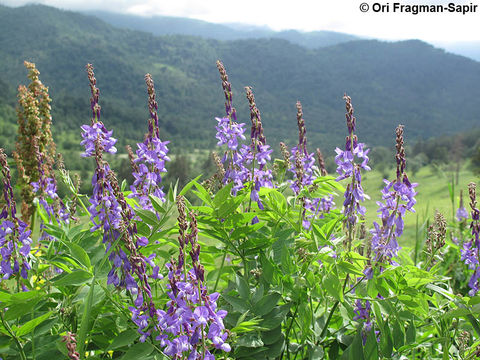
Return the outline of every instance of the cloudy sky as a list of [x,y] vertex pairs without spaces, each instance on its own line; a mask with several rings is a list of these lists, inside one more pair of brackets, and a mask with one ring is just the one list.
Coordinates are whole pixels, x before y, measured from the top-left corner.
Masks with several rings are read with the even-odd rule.
[[[396,0],[385,0],[381,2],[374,0],[218,0],[37,0],[33,2],[74,10],[95,10],[99,9],[145,16],[164,15],[187,17],[218,23],[241,23],[268,26],[276,30],[295,29],[308,31],[317,30],[329,30],[376,38],[396,40],[415,38],[436,42],[480,41],[479,21],[480,17],[480,0],[463,1],[459,0],[454,3],[458,5],[478,4],[476,12],[463,15],[452,13],[431,13],[414,15],[403,13],[393,13],[393,4]],[[436,0],[401,0],[401,4],[447,4],[455,0],[442,1]],[[374,2],[390,6],[390,13],[374,13],[372,9]],[[0,0],[3,5],[18,6],[31,2],[31,0]],[[365,2],[371,7],[366,13],[360,12],[360,5]]]

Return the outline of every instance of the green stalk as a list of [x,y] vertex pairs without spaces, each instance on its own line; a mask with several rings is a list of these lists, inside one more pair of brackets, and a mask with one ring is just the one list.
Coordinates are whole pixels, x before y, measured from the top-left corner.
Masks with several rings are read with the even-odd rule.
[[226,257],[226,252],[225,250],[222,259],[221,265],[219,271],[215,284],[213,291],[214,292],[216,292],[217,287],[219,282],[220,276],[223,269]]
[[96,280],[96,274],[94,274],[87,297],[84,307],[84,311],[82,315],[81,324],[78,334],[77,345],[77,350],[80,355],[81,359],[85,358],[85,353],[84,348],[88,329],[89,325],[89,321],[93,300],[95,280]]
[[9,325],[7,321],[5,321],[3,311],[0,311],[0,317],[3,325],[9,334],[14,340],[19,351],[21,359],[23,360],[27,360],[23,347],[19,340],[14,333]]

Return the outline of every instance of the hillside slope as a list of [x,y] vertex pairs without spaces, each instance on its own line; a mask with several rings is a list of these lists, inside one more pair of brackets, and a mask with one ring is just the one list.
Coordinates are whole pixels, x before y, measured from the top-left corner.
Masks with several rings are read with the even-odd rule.
[[302,100],[311,148],[319,146],[330,154],[335,146],[342,146],[345,132],[343,93],[351,94],[356,112],[360,139],[372,145],[393,145],[395,125],[405,123],[408,142],[418,138],[463,131],[478,125],[480,120],[476,105],[480,91],[480,63],[442,51],[420,41],[389,42],[369,41],[355,41],[317,49],[306,49],[281,39],[255,39],[231,41],[206,40],[198,37],[182,36],[156,36],[147,33],[115,28],[94,17],[37,5],[16,8],[0,7],[0,31],[8,36],[0,37],[0,64],[3,70],[2,78],[13,88],[26,81],[26,73],[22,64],[24,59],[35,62],[40,70],[42,81],[49,86],[53,100],[55,131],[75,131],[79,140],[79,126],[89,121],[89,90],[84,68],[87,61],[94,64],[101,94],[103,120],[120,140],[120,145],[140,141],[146,128],[146,91],[143,79],[144,73],[151,72],[156,84],[163,138],[172,141],[171,146],[178,148],[205,148],[214,146],[214,117],[224,115],[223,95],[215,61],[220,58],[227,68],[234,91],[234,101],[241,121],[250,121],[243,89],[246,85],[252,86],[262,115],[268,141],[274,145],[282,140],[293,143],[296,138],[295,101]]

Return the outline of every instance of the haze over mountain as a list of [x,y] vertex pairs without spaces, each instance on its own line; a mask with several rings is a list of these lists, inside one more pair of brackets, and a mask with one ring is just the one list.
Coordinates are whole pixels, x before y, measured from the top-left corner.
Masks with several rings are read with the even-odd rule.
[[[91,11],[86,13],[97,17],[114,26],[124,28],[148,32],[158,35],[191,35],[220,40],[230,40],[264,38],[280,38],[308,48],[317,48],[354,40],[361,40],[359,36],[331,31],[317,31],[305,32],[294,30],[275,31],[265,26],[248,25],[236,23],[215,24],[200,20],[179,17],[163,16],[153,16],[149,17],[130,14],[122,14],[104,11]],[[457,42],[447,41],[433,41],[432,44],[453,53],[468,57],[480,62],[480,42],[469,42],[461,41]]]
[[87,14],[93,15],[108,23],[117,27],[125,28],[153,33],[155,35],[187,35],[198,36],[209,39],[226,40],[252,39],[265,38],[275,38],[284,39],[296,44],[310,48],[317,48],[337,44],[343,42],[361,39],[356,36],[330,31],[301,32],[294,30],[274,31],[264,26],[257,26],[238,24],[215,24],[200,20],[186,18],[166,16],[156,16],[148,17],[108,12],[97,11],[95,12],[87,12]]
[[[116,28],[94,17],[44,6],[32,5],[18,8],[0,7],[0,32],[9,35],[0,37],[0,64],[3,70],[0,76],[0,124],[14,123],[13,90],[21,83],[27,83],[23,60],[36,62],[42,81],[50,87],[53,104],[53,119],[56,137],[61,147],[72,147],[80,141],[79,125],[90,122],[89,89],[84,66],[88,61],[94,64],[101,94],[102,120],[119,140],[119,149],[125,143],[134,144],[141,140],[146,131],[147,99],[143,76],[148,72],[152,74],[156,86],[163,140],[171,140],[171,147],[178,149],[211,148],[215,145],[215,117],[224,115],[223,95],[215,61],[220,58],[224,63],[233,86],[235,104],[240,121],[249,123],[249,112],[243,88],[248,85],[253,87],[257,104],[262,114],[267,140],[274,148],[283,139],[293,145],[297,138],[295,101],[302,100],[310,151],[319,146],[330,155],[336,145],[342,147],[346,130],[342,95],[346,92],[353,98],[359,139],[367,144],[394,147],[394,128],[400,123],[406,124],[407,141],[413,144],[414,139],[464,131],[479,125],[480,117],[477,104],[480,87],[480,63],[451,54],[420,41],[384,42],[373,40],[350,41],[314,49],[308,49],[282,39],[255,39],[224,41],[181,35],[156,36],[150,33]],[[12,143],[12,138],[4,132],[1,141]]]

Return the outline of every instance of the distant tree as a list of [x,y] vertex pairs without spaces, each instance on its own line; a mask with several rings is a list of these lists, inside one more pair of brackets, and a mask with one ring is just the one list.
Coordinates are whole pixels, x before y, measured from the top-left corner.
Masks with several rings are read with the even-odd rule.
[[169,183],[174,183],[178,180],[178,185],[181,189],[188,181],[190,176],[190,162],[187,156],[182,155],[178,155],[173,159],[171,163],[167,165],[168,173],[166,181]]

